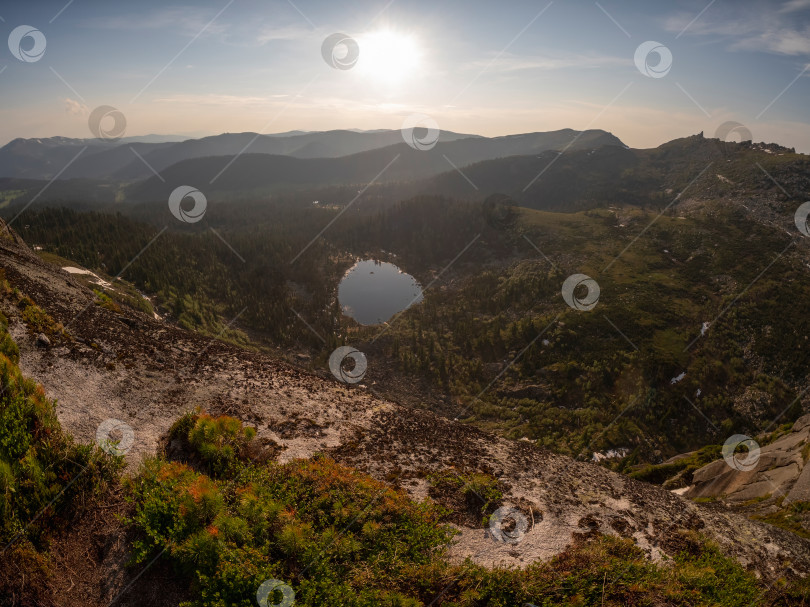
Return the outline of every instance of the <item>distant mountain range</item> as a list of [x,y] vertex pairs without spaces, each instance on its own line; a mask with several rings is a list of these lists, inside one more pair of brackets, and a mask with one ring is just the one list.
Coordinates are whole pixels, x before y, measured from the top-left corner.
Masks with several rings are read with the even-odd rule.
[[[212,156],[195,158],[179,162],[141,183],[133,185],[127,192],[127,197],[138,201],[165,198],[177,184],[191,183],[209,192],[221,192],[236,196],[240,193],[271,192],[334,185],[355,185],[361,187],[373,182],[379,184],[421,181],[448,171],[460,176],[459,170],[473,163],[515,156],[532,157],[555,150],[592,150],[607,146],[625,149],[621,141],[611,134],[599,130],[580,132],[568,129],[554,132],[525,134],[491,138],[445,134],[430,150],[417,150],[403,142],[399,131],[393,132],[395,143],[348,155],[311,157],[247,153],[237,156]],[[310,151],[315,144],[324,151],[323,139],[316,139],[306,149]],[[392,132],[377,133],[377,142],[391,137]],[[368,145],[369,139],[361,139],[361,143]]]
[[[423,194],[443,196],[459,200],[482,201],[494,193],[512,200],[516,205],[541,210],[568,212],[612,205],[659,206],[668,204],[684,188],[720,197],[742,189],[761,191],[775,187],[767,175],[751,168],[769,158],[783,157],[768,173],[791,192],[808,191],[809,157],[775,144],[755,143],[729,144],[699,135],[677,139],[652,149],[631,149],[606,131],[560,131],[490,138],[447,133],[429,150],[415,150],[404,142],[399,131],[364,132],[292,133],[258,137],[254,134],[224,135],[176,143],[152,144],[148,162],[163,167],[174,156],[193,156],[161,168],[158,176],[136,179],[65,178],[67,170],[56,180],[0,177],[0,208],[20,208],[32,201],[56,203],[78,208],[167,200],[171,192],[181,184],[199,188],[211,200],[264,200],[277,194],[296,203],[317,200],[337,205],[346,204],[362,190],[375,208]],[[97,151],[85,160],[99,171],[147,144],[132,142]],[[67,157],[91,141],[43,140],[38,146],[50,149],[50,159]],[[341,156],[304,157],[308,152],[337,153],[339,144],[351,149],[381,146]],[[282,150],[289,154],[254,153],[254,148]],[[232,155],[194,155],[228,148]],[[710,178],[691,184],[702,171]],[[247,153],[238,154],[255,138]],[[136,156],[135,163],[146,168]]]
[[[252,187],[269,186],[281,183],[351,183],[371,180],[384,166],[379,160],[402,156],[381,179],[419,179],[440,173],[453,165],[460,167],[476,162],[515,155],[529,155],[551,150],[595,148],[605,145],[623,146],[622,141],[602,130],[576,131],[564,129],[558,131],[512,135],[492,138],[442,131],[435,146],[429,151],[418,151],[406,145],[400,130],[363,131],[339,130],[320,132],[295,131],[272,135],[250,133],[226,134],[182,141],[160,140],[160,136],[124,139],[114,142],[95,139],[73,139],[58,137],[43,139],[17,139],[0,148],[0,177],[47,180],[57,177],[62,180],[79,178],[123,182],[157,179],[155,172],[168,182],[173,181],[165,175],[204,173],[194,180],[206,184],[236,156],[240,167],[267,173],[248,177]],[[306,169],[298,177],[297,168],[305,166],[282,159],[327,159],[352,158],[342,163],[317,165],[317,169],[326,171],[322,176]],[[147,192],[152,188],[147,185],[142,191]]]

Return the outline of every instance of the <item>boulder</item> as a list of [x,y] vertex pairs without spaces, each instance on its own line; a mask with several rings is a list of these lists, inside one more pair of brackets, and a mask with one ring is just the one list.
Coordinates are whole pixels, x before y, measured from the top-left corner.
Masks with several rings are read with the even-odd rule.
[[737,470],[722,459],[710,463],[695,471],[693,475],[693,485],[684,496],[691,498],[721,497],[731,502],[742,502],[770,495],[776,497],[785,495],[785,502],[810,500],[810,467],[804,459],[803,450],[810,438],[810,415],[805,415],[796,421],[791,431],[770,444],[761,447],[759,459],[756,466],[751,470]]

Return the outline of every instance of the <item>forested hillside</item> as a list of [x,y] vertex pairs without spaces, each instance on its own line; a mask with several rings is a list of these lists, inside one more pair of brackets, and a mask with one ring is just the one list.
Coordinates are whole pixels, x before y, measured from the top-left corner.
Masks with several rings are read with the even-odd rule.
[[[622,455],[621,466],[660,461],[670,455],[718,441],[731,432],[753,433],[791,422],[800,414],[810,354],[808,321],[802,307],[810,293],[805,242],[791,220],[808,183],[801,156],[742,145],[725,148],[699,137],[676,141],[646,155],[644,174],[586,167],[583,183],[609,175],[635,194],[621,205],[613,193],[590,201],[590,210],[561,214],[520,209],[506,196],[493,196],[481,204],[427,195],[378,207],[367,201],[344,214],[340,205],[305,205],[297,198],[214,205],[202,223],[179,229],[163,205],[129,207],[127,215],[51,209],[29,210],[19,219],[27,239],[49,251],[115,277],[124,268],[124,277],[145,292],[153,294],[172,322],[218,335],[232,318],[257,346],[277,348],[285,355],[310,354],[315,368],[323,368],[328,353],[341,342],[350,341],[370,357],[367,379],[382,394],[581,457],[612,448]],[[335,295],[338,280],[355,259],[366,256],[392,260],[427,286],[424,300],[384,327],[361,327],[342,314]],[[559,293],[565,277],[578,272],[594,277],[602,292],[596,309],[584,314],[566,307]],[[793,189],[797,197],[787,197],[754,163]],[[696,150],[712,163],[699,173]],[[155,242],[129,266],[128,262],[155,236]],[[677,187],[690,189],[676,203]],[[323,237],[312,240],[329,223]]]

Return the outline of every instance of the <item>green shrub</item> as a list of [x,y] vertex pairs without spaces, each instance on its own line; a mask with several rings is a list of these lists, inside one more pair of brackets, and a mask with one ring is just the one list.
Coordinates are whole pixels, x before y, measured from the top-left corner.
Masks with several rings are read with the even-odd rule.
[[186,450],[191,450],[190,459],[200,461],[206,472],[218,478],[236,470],[239,466],[240,459],[247,459],[248,446],[256,433],[255,428],[245,427],[240,420],[227,416],[214,417],[200,413],[188,413],[175,422],[169,432],[171,438],[180,440]]
[[19,348],[16,343],[10,335],[10,334],[4,332],[0,338],[0,354],[4,355],[14,364],[19,364]]
[[[503,495],[502,489],[498,479],[488,474],[480,473],[460,474],[452,470],[447,470],[440,473],[429,475],[428,480],[432,487],[436,488],[439,494],[446,492],[460,494],[463,509],[467,511],[481,517],[481,526],[487,526],[489,517],[500,505]],[[443,498],[444,505],[452,510],[458,510],[459,506],[453,503],[452,496],[438,496]]]
[[[600,535],[588,542],[578,542],[547,563],[533,563],[525,569],[488,569],[469,562],[452,566],[445,556],[454,531],[440,522],[444,511],[432,504],[412,502],[406,495],[323,456],[282,464],[254,464],[237,454],[230,475],[214,479],[184,463],[154,459],[147,461],[131,485],[135,511],[131,524],[138,533],[134,560],[141,564],[165,549],[165,556],[187,580],[193,598],[189,605],[253,605],[258,587],[268,578],[280,579],[295,590],[295,605],[404,606],[428,605],[441,595],[437,604],[456,606],[567,605],[767,605],[768,595],[752,575],[697,535],[690,535],[689,550],[662,564],[654,564],[632,540]],[[241,425],[228,419],[189,415],[176,422],[172,431],[194,434],[192,460],[207,468],[194,445],[210,445],[217,436],[239,437]],[[471,475],[460,480],[452,474],[462,495],[473,490],[492,497],[501,496],[496,479],[486,475]]]
[[[236,456],[230,463],[234,473],[226,478],[211,478],[183,463],[154,459],[147,462],[131,486],[136,511],[130,522],[139,532],[134,561],[141,563],[166,547],[168,558],[188,577],[196,598],[192,604],[251,604],[259,585],[269,577],[285,580],[296,588],[296,605],[321,605],[345,595],[347,605],[408,604],[409,587],[416,583],[415,573],[442,552],[453,532],[438,523],[438,512],[430,505],[413,503],[404,494],[322,457],[279,465],[274,463],[258,466]],[[199,416],[189,433],[191,446],[205,468],[209,461],[202,456],[221,436],[237,443],[248,434],[237,420]],[[174,428],[188,428],[188,417]]]
[[672,463],[645,466],[644,468],[631,472],[629,476],[635,479],[656,484],[662,484],[682,471],[686,472],[685,484],[691,483],[691,473],[721,456],[721,445],[708,445],[695,452]]
[[715,546],[695,536],[696,553],[683,553],[666,563],[659,565],[652,563],[632,540],[608,536],[599,536],[591,542],[575,544],[546,563],[533,563],[525,569],[487,569],[468,563],[457,581],[455,592],[444,605],[485,605],[493,607],[504,607],[529,603],[541,607],[564,605],[602,605],[614,607],[630,605],[747,606],[768,604],[768,599],[754,577],[735,561],[724,557]]
[[464,492],[468,497],[474,496],[483,502],[481,509],[483,515],[489,510],[491,506],[499,502],[503,496],[498,480],[490,475],[477,473],[461,479],[466,481],[464,488]]
[[[110,484],[117,482],[117,474],[122,465],[122,458],[110,458],[94,445],[78,445],[63,433],[56,417],[53,402],[46,397],[42,388],[33,381],[22,376],[17,364],[19,351],[2,323],[3,328],[0,337],[0,542],[16,541],[41,545],[59,519],[68,517],[82,504],[92,503],[92,498],[101,495]],[[34,307],[29,302],[26,311]]]
[[94,294],[96,295],[97,299],[96,303],[100,306],[110,310],[117,313],[121,313],[121,308],[109,295],[102,291],[98,289],[93,289]]
[[12,295],[16,298],[18,307],[21,311],[20,316],[32,333],[44,333],[50,336],[55,336],[64,333],[62,325],[54,320],[47,312],[40,307],[29,297],[21,293],[16,288],[12,291]]

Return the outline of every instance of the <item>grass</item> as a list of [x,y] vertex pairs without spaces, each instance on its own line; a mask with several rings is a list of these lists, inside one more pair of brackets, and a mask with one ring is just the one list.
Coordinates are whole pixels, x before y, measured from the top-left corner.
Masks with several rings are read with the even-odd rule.
[[8,206],[14,201],[26,192],[23,190],[0,190],[0,209],[6,208]]
[[117,313],[121,313],[121,309],[119,305],[106,293],[98,289],[92,289],[97,298],[97,302],[96,303],[100,306]]
[[810,502],[796,502],[786,505],[783,504],[783,496],[777,502],[780,510],[769,514],[755,516],[754,518],[789,531],[806,539],[810,539],[810,529],[808,525],[810,518]]
[[20,316],[27,326],[30,332],[35,333],[43,333],[50,337],[61,336],[66,335],[63,326],[57,322],[43,309],[37,305],[32,299],[15,288],[12,288],[5,278],[4,270],[0,269],[0,296],[11,300],[20,311]]
[[770,444],[782,437],[791,433],[793,426],[793,422],[788,422],[780,425],[773,431],[765,435],[757,437],[760,447]]

